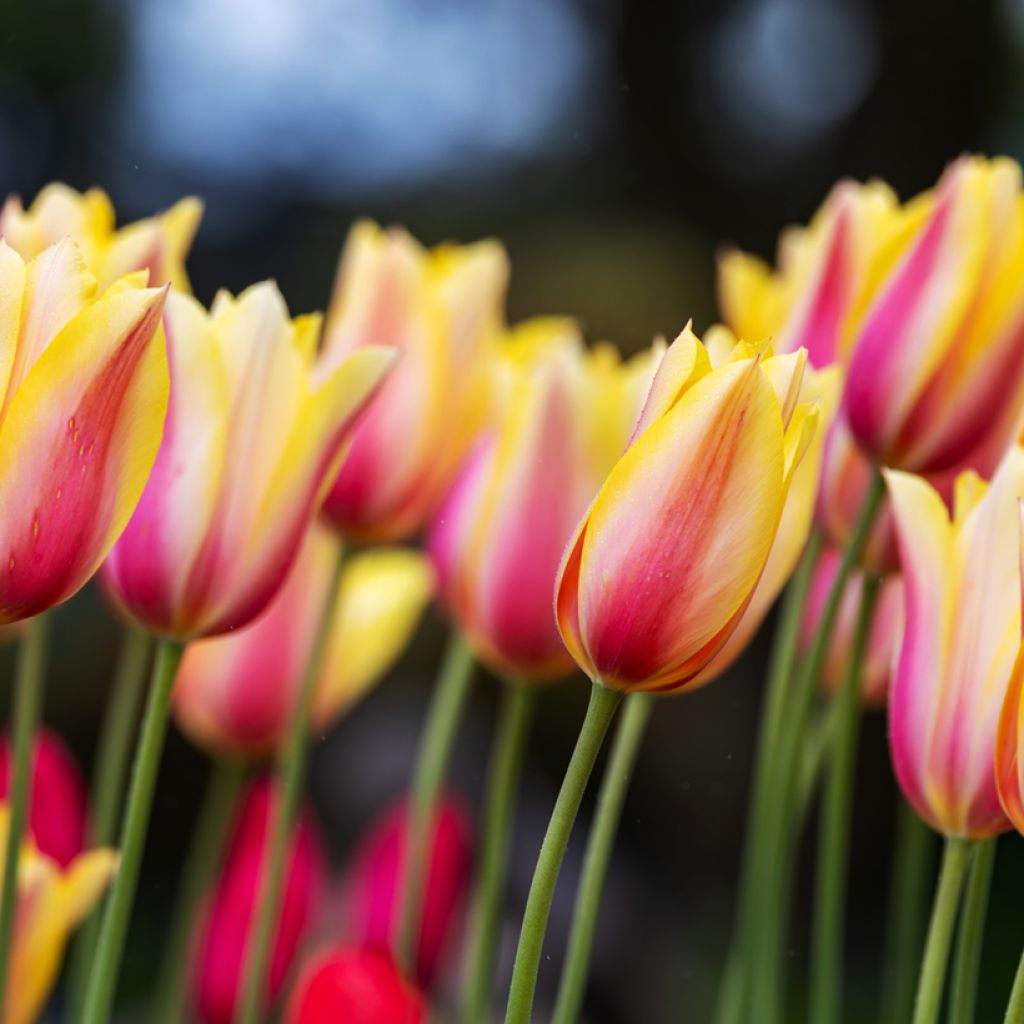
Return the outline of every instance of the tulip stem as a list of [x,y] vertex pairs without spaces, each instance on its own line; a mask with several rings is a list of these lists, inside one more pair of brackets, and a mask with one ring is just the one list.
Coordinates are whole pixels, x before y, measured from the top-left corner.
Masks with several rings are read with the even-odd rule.
[[497,735],[488,770],[487,794],[485,799],[480,866],[475,883],[467,945],[468,959],[464,985],[462,1021],[466,1024],[482,1024],[488,1019],[501,913],[501,901],[514,814],[530,721],[536,704],[537,690],[528,681],[506,681],[503,685]]
[[815,632],[809,652],[794,675],[786,709],[786,727],[778,738],[776,759],[769,772],[769,806],[764,823],[765,831],[763,851],[754,888],[758,908],[754,916],[754,933],[747,962],[751,980],[744,1007],[760,1024],[777,1024],[782,1008],[782,951],[785,945],[787,907],[783,901],[790,888],[785,877],[792,864],[792,846],[796,838],[797,815],[794,807],[802,741],[808,725],[817,686],[848,577],[860,558],[885,494],[885,485],[881,474],[876,471],[839,565]]
[[110,1020],[110,1014],[143,854],[157,776],[167,728],[173,684],[184,649],[183,643],[162,639],[157,646],[141,732],[137,746],[120,838],[120,865],[104,912],[96,953],[86,994],[82,1019],[85,1024],[103,1024]]
[[949,836],[946,840],[924,953],[921,963],[912,1024],[936,1024],[941,1005],[950,947],[964,880],[971,858],[973,846],[970,842]]
[[880,580],[870,575],[865,581],[853,644],[841,690],[834,698],[837,720],[828,755],[828,769],[822,803],[816,871],[816,887],[811,944],[810,1009],[809,1019],[814,1024],[832,1024],[838,1019],[841,1002],[845,895],[849,838],[859,717],[862,668]]
[[17,897],[18,860],[26,824],[31,789],[33,748],[42,705],[45,676],[48,617],[44,612],[30,619],[20,641],[15,679],[13,718],[12,757],[8,801],[10,809],[0,904],[0,1008],[5,1005],[6,987]]
[[[101,728],[96,762],[90,793],[90,802],[93,809],[92,836],[96,846],[114,845],[123,797],[132,735],[137,723],[143,695],[146,669],[152,653],[153,640],[150,634],[134,626],[125,626],[118,661]],[[71,1020],[80,1015],[96,944],[101,918],[98,907],[88,918],[77,934],[69,967],[68,998]]]
[[934,844],[934,834],[900,795],[892,878],[890,885],[885,952],[886,977],[884,985],[881,1020],[887,1024],[903,1024],[911,1018],[915,989],[915,968],[922,954],[926,922],[927,881]]
[[978,844],[973,859],[958,930],[952,979],[949,1024],[972,1024],[974,1019],[984,932],[997,844],[993,837]]
[[221,860],[227,832],[247,771],[245,763],[235,759],[219,758],[214,761],[183,869],[158,980],[150,1020],[178,1024],[182,1019],[188,977],[190,944],[200,905]]
[[428,710],[413,775],[408,844],[402,872],[400,913],[395,941],[395,959],[410,976],[414,975],[417,941],[420,931],[423,897],[429,860],[430,840],[439,795],[447,769],[457,729],[469,690],[474,661],[472,653],[461,633],[453,629]]
[[237,1019],[244,1024],[255,1024],[261,1017],[263,997],[268,988],[267,972],[272,940],[279,915],[288,842],[298,809],[305,776],[307,731],[311,709],[326,652],[337,601],[344,559],[343,549],[339,551],[309,658],[278,758],[275,783],[279,786],[277,810],[267,828],[267,851],[258,907],[247,941],[242,976],[242,986]]
[[607,689],[595,682],[592,687],[586,715],[556,801],[535,868],[524,914],[513,970],[506,1013],[506,1024],[529,1024],[544,938],[559,871],[582,798],[606,733],[622,697],[622,692]]
[[647,724],[654,706],[654,698],[639,692],[627,698],[616,732],[597,800],[596,814],[591,828],[576,896],[571,931],[551,1024],[573,1024],[577,1021],[583,997],[603,888],[628,786]]
[[1004,1019],[1004,1024],[1024,1024],[1024,953],[1022,953],[1015,976]]

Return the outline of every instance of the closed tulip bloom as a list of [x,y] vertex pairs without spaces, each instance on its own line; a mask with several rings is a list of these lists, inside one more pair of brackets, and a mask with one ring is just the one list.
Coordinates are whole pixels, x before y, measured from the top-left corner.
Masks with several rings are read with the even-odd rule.
[[706,350],[688,327],[665,353],[628,450],[614,466],[569,543],[556,584],[556,612],[561,636],[577,662],[592,679],[610,688],[628,691],[667,691],[679,689],[697,676],[723,647],[747,608],[770,555],[794,472],[812,439],[818,413],[798,400],[805,358],[803,351],[775,358],[747,344],[738,344],[727,361],[714,368]]
[[0,621],[9,622],[34,615],[70,597],[93,575],[132,515],[158,452],[167,406],[168,385],[166,355],[158,328],[165,291],[140,287],[141,275],[127,276],[101,295],[73,243],[63,241],[27,262],[0,239],[0,498],[4,512],[0,526]]
[[291,320],[276,286],[264,282],[234,298],[221,292],[209,314],[192,298],[171,292],[164,320],[171,369],[172,395],[164,441],[137,511],[104,568],[108,590],[124,613],[156,633],[183,639],[215,634],[244,626],[264,609],[287,575],[328,480],[335,471],[355,419],[395,359],[391,350],[371,346],[342,360],[313,365],[319,321],[314,315]]
[[[346,915],[349,935],[362,946],[386,953],[393,948],[394,933],[398,925],[399,899],[409,828],[407,808],[403,799],[390,807],[373,822],[358,844],[349,866],[346,887]],[[451,798],[442,798],[436,810],[431,833],[429,866],[427,871],[420,930],[415,949],[415,978],[424,989],[429,986],[444,955],[451,945],[468,883],[472,856],[472,837],[468,818],[461,805]]]
[[27,261],[67,237],[79,246],[101,289],[105,289],[127,273],[140,270],[149,271],[148,283],[153,286],[169,283],[181,291],[190,289],[184,263],[203,212],[202,202],[194,197],[185,198],[166,211],[117,229],[113,205],[105,193],[95,187],[82,194],[60,182],[45,186],[26,211],[18,195],[9,196],[0,212],[0,236]]
[[[30,842],[24,842],[19,857],[17,879],[17,902],[8,968],[10,981],[6,987],[2,1018],[4,1024],[29,1024],[39,1018],[59,972],[65,946],[70,933],[90,912],[117,870],[118,856],[113,850],[98,849],[77,855],[65,866],[42,853]],[[6,805],[0,805],[0,869],[6,852],[9,813]]]
[[890,694],[890,743],[896,776],[909,802],[926,822],[942,834],[974,840],[993,836],[1010,826],[998,797],[994,767],[997,723],[1021,639],[1021,588],[1017,553],[1020,543],[1018,500],[1024,493],[1024,448],[1012,447],[987,487],[974,474],[964,474],[957,482],[952,522],[939,493],[920,477],[887,470],[886,477],[892,501],[905,591],[905,630]]
[[1012,161],[964,157],[950,166],[933,193],[910,204],[903,238],[887,247],[874,264],[862,298],[851,319],[845,408],[853,435],[868,454],[881,465],[927,474],[963,464],[974,465],[972,453],[987,446],[1005,447],[1019,431],[1024,361],[1024,296],[1018,284],[1024,274],[1024,204],[1019,167]]
[[428,252],[400,228],[383,231],[367,221],[355,225],[346,244],[324,330],[323,355],[334,360],[377,343],[396,347],[401,359],[356,429],[349,455],[328,496],[324,509],[333,523],[349,536],[375,541],[399,539],[416,532],[435,509],[487,414],[488,349],[501,322],[501,308],[507,276],[507,262],[502,246],[489,241],[466,247],[444,246]]
[[[87,791],[81,772],[70,752],[53,731],[42,729],[35,737],[28,811],[28,832],[39,852],[65,869],[84,848],[87,820]],[[6,736],[0,746],[0,800],[7,801],[9,793],[11,768],[10,741]]]
[[287,1024],[425,1024],[429,1017],[425,997],[404,979],[390,957],[374,950],[342,948],[318,954],[304,968],[295,986],[285,1017]]
[[[248,626],[230,633],[188,645],[176,677],[173,697],[176,720],[189,737],[215,755],[259,756],[277,749],[282,742],[312,651],[315,633],[327,601],[340,542],[325,526],[313,524],[287,580],[264,612]],[[409,640],[432,593],[432,572],[423,554],[404,548],[375,548],[348,558],[343,567],[320,677],[313,697],[312,728],[321,733],[365,693],[391,667]]]
[[[194,1007],[203,1024],[232,1024],[242,983],[247,946],[250,939],[266,864],[268,823],[277,800],[267,779],[251,784],[242,799],[223,866],[205,908],[194,953]],[[326,860],[311,812],[307,807],[300,815],[289,840],[280,908],[274,930],[273,948],[263,986],[262,1005],[268,1009],[277,1001],[301,944],[309,932],[326,883]]]
[[[1024,834],[1024,758],[1020,755],[1024,742],[1024,643],[1022,643],[1003,701],[997,730],[996,753],[996,782],[1001,803],[1014,828]],[[1020,562],[1021,586],[1024,591],[1024,502],[1019,507],[1021,529]]]
[[[894,574],[886,577],[880,587],[863,658],[859,691],[863,705],[869,708],[883,708],[887,702],[892,668],[899,649],[903,625],[903,587],[901,578]],[[852,654],[865,577],[864,570],[854,570],[849,577],[843,592],[822,671],[822,683],[829,692],[836,693],[841,689]],[[810,649],[841,561],[842,550],[829,548],[822,553],[812,578],[799,632],[799,649],[805,652]]]

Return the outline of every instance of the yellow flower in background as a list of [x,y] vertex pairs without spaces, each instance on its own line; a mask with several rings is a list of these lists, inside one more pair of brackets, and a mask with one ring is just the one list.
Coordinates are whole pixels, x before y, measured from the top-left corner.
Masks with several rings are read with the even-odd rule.
[[0,236],[26,260],[68,237],[78,245],[102,291],[124,275],[137,270],[149,270],[148,283],[153,286],[169,283],[179,290],[189,291],[189,282],[184,263],[203,212],[202,202],[193,196],[182,199],[168,210],[117,229],[113,205],[104,191],[94,188],[81,193],[59,182],[44,187],[26,211],[19,196],[10,195],[0,211]]

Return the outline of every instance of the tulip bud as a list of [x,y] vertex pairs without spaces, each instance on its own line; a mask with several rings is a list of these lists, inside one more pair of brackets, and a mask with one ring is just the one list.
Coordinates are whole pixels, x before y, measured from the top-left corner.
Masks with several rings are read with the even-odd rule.
[[313,366],[319,318],[290,319],[276,286],[266,282],[249,289],[236,299],[221,292],[209,314],[192,298],[171,292],[165,317],[173,393],[163,445],[134,517],[106,564],[104,574],[109,593],[124,613],[152,631],[184,639],[219,634],[245,625],[264,609],[285,579],[358,414],[390,368],[395,353],[371,346],[340,362]]
[[[361,946],[385,953],[393,947],[394,932],[398,925],[399,899],[409,827],[407,809],[404,801],[399,801],[377,818],[361,839],[353,855],[347,875],[346,893],[348,932]],[[444,954],[454,937],[454,928],[468,883],[471,860],[471,832],[467,815],[458,803],[448,797],[439,804],[433,824],[420,930],[416,945],[415,976],[421,987],[428,987]]]
[[[279,797],[271,797],[271,783],[266,778],[251,785],[243,796],[221,873],[211,892],[200,927],[193,969],[195,1009],[204,1024],[231,1024],[244,976],[245,962],[266,866],[268,824]],[[289,839],[282,892],[268,972],[262,990],[263,1006],[268,1009],[276,1002],[298,950],[309,929],[325,885],[326,861],[311,810],[303,810]]]
[[[996,781],[1001,804],[1012,825],[1020,832],[1024,832],[1024,758],[1021,753],[1024,742],[1024,642],[1017,656],[1001,709],[997,732],[996,749]],[[1021,587],[1024,598],[1024,503],[1018,503],[1021,537],[1019,552]]]
[[988,486],[973,474],[965,473],[957,480],[952,523],[939,493],[923,479],[905,473],[885,471],[892,503],[905,591],[905,629],[890,696],[890,744],[897,780],[916,812],[942,834],[975,840],[990,837],[1010,827],[998,797],[994,767],[997,721],[1021,642],[1021,584],[1017,559],[1007,555],[1020,549],[1018,501],[1024,493],[1024,447],[1011,447]]
[[669,691],[680,688],[697,676],[723,647],[746,610],[772,550],[793,474],[812,439],[818,414],[799,400],[805,353],[774,357],[747,344],[737,345],[729,360],[716,367],[688,327],[665,353],[628,450],[611,471],[568,546],[556,584],[556,612],[561,636],[577,662],[592,679],[617,690]]
[[[87,796],[85,783],[73,757],[54,732],[44,729],[35,736],[28,815],[28,831],[40,853],[48,857],[65,869],[84,848],[87,818]],[[7,801],[10,787],[11,755],[9,738],[5,736],[0,746],[0,800]]]
[[343,948],[319,954],[306,965],[296,985],[285,1016],[286,1024],[421,1024],[426,1024],[429,1015],[425,998],[403,978],[389,956],[372,950]]

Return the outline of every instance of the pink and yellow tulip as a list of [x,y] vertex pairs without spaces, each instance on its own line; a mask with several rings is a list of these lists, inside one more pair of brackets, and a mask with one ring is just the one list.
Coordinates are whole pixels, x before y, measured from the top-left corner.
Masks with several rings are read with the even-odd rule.
[[[275,751],[283,740],[311,654],[316,630],[327,602],[340,542],[325,526],[313,524],[287,580],[263,613],[249,625],[230,634],[189,644],[176,676],[173,700],[177,723],[193,740],[216,755],[257,756]],[[434,589],[432,573],[424,556],[408,548],[377,548],[351,556],[343,567],[320,677],[313,699],[311,728],[321,734],[388,670],[405,647]]]
[[373,541],[401,539],[417,531],[435,509],[486,416],[490,346],[501,325],[501,308],[507,276],[507,262],[502,246],[488,241],[465,247],[444,246],[428,252],[400,228],[383,231],[367,221],[354,226],[344,252],[324,329],[323,354],[330,359],[345,357],[371,344],[395,346],[401,359],[356,429],[349,455],[328,496],[324,511],[345,535]]
[[574,659],[593,680],[618,691],[677,691],[698,675],[724,647],[746,610],[771,553],[794,472],[813,438],[818,412],[798,401],[806,356],[803,351],[779,357],[741,342],[717,368],[688,327],[665,353],[628,449],[614,466],[569,543],[556,583],[556,614],[561,635]]
[[[1024,834],[1024,758],[1021,753],[1024,742],[1024,643],[1022,643],[1003,701],[998,725],[996,747],[996,781],[1001,804],[1014,828]],[[1019,508],[1021,524],[1020,565],[1021,586],[1024,591],[1024,504]]]
[[930,826],[944,835],[975,840],[990,837],[1010,827],[997,793],[995,763],[997,722],[1021,642],[1021,581],[1016,553],[1020,544],[1019,500],[1024,494],[1024,447],[1011,447],[988,487],[975,474],[963,474],[957,481],[952,522],[940,494],[922,478],[896,471],[885,472],[892,502],[905,590],[905,630],[890,694],[890,745],[897,780],[911,805]]
[[75,246],[65,240],[27,262],[0,239],[0,501],[5,511],[0,526],[0,621],[8,622],[34,615],[72,596],[95,572],[132,516],[159,449],[168,399],[168,373],[163,341],[158,329],[165,291],[140,287],[145,274],[128,275],[101,294]]
[[82,194],[60,182],[44,187],[26,211],[18,195],[10,195],[0,211],[0,236],[27,261],[67,237],[77,244],[102,291],[132,271],[149,271],[148,284],[154,286],[170,283],[179,290],[190,290],[184,262],[203,212],[202,202],[193,197],[183,199],[164,212],[117,229],[113,205],[105,192],[94,188]]
[[264,283],[250,288],[236,298],[221,292],[209,314],[192,298],[171,292],[164,321],[171,367],[172,396],[164,442],[134,517],[105,565],[105,581],[116,603],[127,615],[157,633],[182,639],[210,635],[244,626],[263,610],[286,577],[329,479],[335,473],[354,422],[395,358],[392,350],[370,346],[343,359],[314,363],[320,318],[309,315],[292,321],[274,284]]

